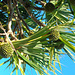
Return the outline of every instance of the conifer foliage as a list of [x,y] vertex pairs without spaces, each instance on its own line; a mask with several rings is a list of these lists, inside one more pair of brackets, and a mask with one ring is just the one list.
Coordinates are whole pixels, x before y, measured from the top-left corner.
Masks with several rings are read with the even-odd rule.
[[[18,68],[22,75],[25,75],[25,72],[27,69],[26,65],[28,64],[31,68],[34,68],[36,72],[37,72],[41,75],[49,75],[49,71],[52,71],[55,75],[57,74],[56,70],[61,73],[61,65],[60,57],[66,54],[75,62],[75,25],[75,1],[73,0],[0,0],[0,62],[3,58],[7,59],[7,58],[9,59],[5,61],[1,64],[0,65],[1,66],[9,62],[9,63],[7,66],[7,68],[11,66],[11,65],[15,65],[13,68],[12,72],[9,73],[12,75],[15,70],[16,72],[16,74],[14,75],[18,75]],[[56,68],[55,64],[58,63],[60,68],[60,69]],[[61,59],[63,60],[62,57]]]

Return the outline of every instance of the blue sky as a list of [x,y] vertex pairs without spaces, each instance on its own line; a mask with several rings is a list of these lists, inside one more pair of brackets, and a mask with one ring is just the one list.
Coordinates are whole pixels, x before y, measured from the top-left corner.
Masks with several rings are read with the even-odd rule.
[[[64,64],[60,67],[62,67],[62,74],[56,71],[57,75],[75,75],[75,63],[66,55],[62,55],[62,57],[60,57],[60,60],[61,64]],[[6,69],[5,69],[8,64],[8,63],[2,66],[0,66],[0,75],[10,75],[10,74],[12,70],[12,65],[10,68]],[[25,73],[27,75],[37,75],[35,71],[33,70],[35,69],[30,68],[27,64],[27,69]],[[0,60],[0,64],[7,59],[2,58],[4,59]],[[18,75],[21,75],[20,71],[18,71]],[[59,69],[58,65],[56,63],[56,67]],[[15,72],[11,75],[16,75],[16,72]],[[50,73],[51,75],[55,75],[51,72]]]
[[[60,74],[60,73],[56,71],[57,75],[75,75],[75,63],[66,55],[63,56],[63,54],[61,58],[60,57],[60,61],[63,65],[62,66],[62,74]],[[11,73],[13,69],[12,70],[12,65],[10,68],[6,69],[5,69],[8,64],[9,63],[4,64],[6,65],[0,66],[0,75],[10,75],[10,73]],[[25,73],[27,75],[37,75],[34,69],[30,68],[27,64],[27,69]],[[8,60],[3,58],[4,59],[0,60],[0,64],[6,60]],[[18,71],[18,75],[21,75],[20,71]],[[56,63],[56,67],[59,69],[58,65]],[[16,72],[15,72],[11,75],[16,75]],[[55,75],[51,72],[50,73],[51,75]]]

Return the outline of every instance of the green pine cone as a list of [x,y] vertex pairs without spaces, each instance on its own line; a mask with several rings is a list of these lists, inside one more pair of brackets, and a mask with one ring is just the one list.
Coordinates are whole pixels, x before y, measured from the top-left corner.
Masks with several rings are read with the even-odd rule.
[[56,45],[55,46],[56,49],[60,49],[64,48],[64,43],[59,39],[56,41],[53,42],[58,44]]
[[58,30],[59,29],[53,29],[50,33],[49,39],[53,41],[55,41],[59,39],[60,34]]
[[44,8],[45,8],[45,11],[48,12],[53,12],[55,10],[55,6],[51,3],[47,3]]
[[11,56],[13,54],[13,50],[10,44],[2,44],[4,45],[0,45],[0,54],[3,58],[7,58]]

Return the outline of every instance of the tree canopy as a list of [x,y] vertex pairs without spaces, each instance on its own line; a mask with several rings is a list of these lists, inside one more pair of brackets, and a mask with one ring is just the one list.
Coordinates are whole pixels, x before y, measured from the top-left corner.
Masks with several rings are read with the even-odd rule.
[[[55,71],[62,72],[60,71],[61,69],[60,56],[62,56],[65,54],[66,54],[75,62],[75,25],[75,1],[73,0],[0,0],[0,59],[5,58],[10,58],[6,61],[5,61],[1,64],[0,65],[1,66],[8,62],[9,62],[9,65],[7,65],[7,68],[11,66],[12,65],[14,65],[14,69],[12,70],[11,75],[16,69],[16,75],[18,75],[18,69],[20,70],[22,75],[25,75],[26,65],[27,64],[31,67],[38,71],[40,75],[50,74],[46,71],[48,70],[51,71],[56,75]],[[60,68],[60,70],[59,70],[55,67],[55,63],[58,63]],[[10,45],[10,46],[8,45],[9,43]],[[13,50],[12,52],[10,51]]]

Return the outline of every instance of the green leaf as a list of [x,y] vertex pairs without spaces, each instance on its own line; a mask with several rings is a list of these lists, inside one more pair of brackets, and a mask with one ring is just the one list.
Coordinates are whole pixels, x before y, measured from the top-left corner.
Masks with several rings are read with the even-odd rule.
[[[16,66],[11,73],[10,75],[14,74],[12,73],[16,70]],[[18,75],[17,73],[16,75]]]
[[26,75],[25,74],[21,66],[19,65],[17,65],[20,70],[22,75]]
[[69,47],[71,50],[71,51],[75,52],[75,47],[65,39],[61,37],[59,38],[64,44],[65,42],[65,45]]
[[38,66],[29,60],[25,58],[25,57],[20,54],[21,53],[17,51],[17,52],[22,59],[28,64],[39,71],[41,74],[42,72],[39,66]]
[[64,48],[64,50],[70,58],[74,61],[75,60],[75,56],[66,48]]
[[58,62],[60,68],[62,71],[61,64],[60,63],[58,54],[56,54],[56,58]]
[[0,64],[0,66],[1,66],[5,64],[11,60],[9,58],[8,60]]

